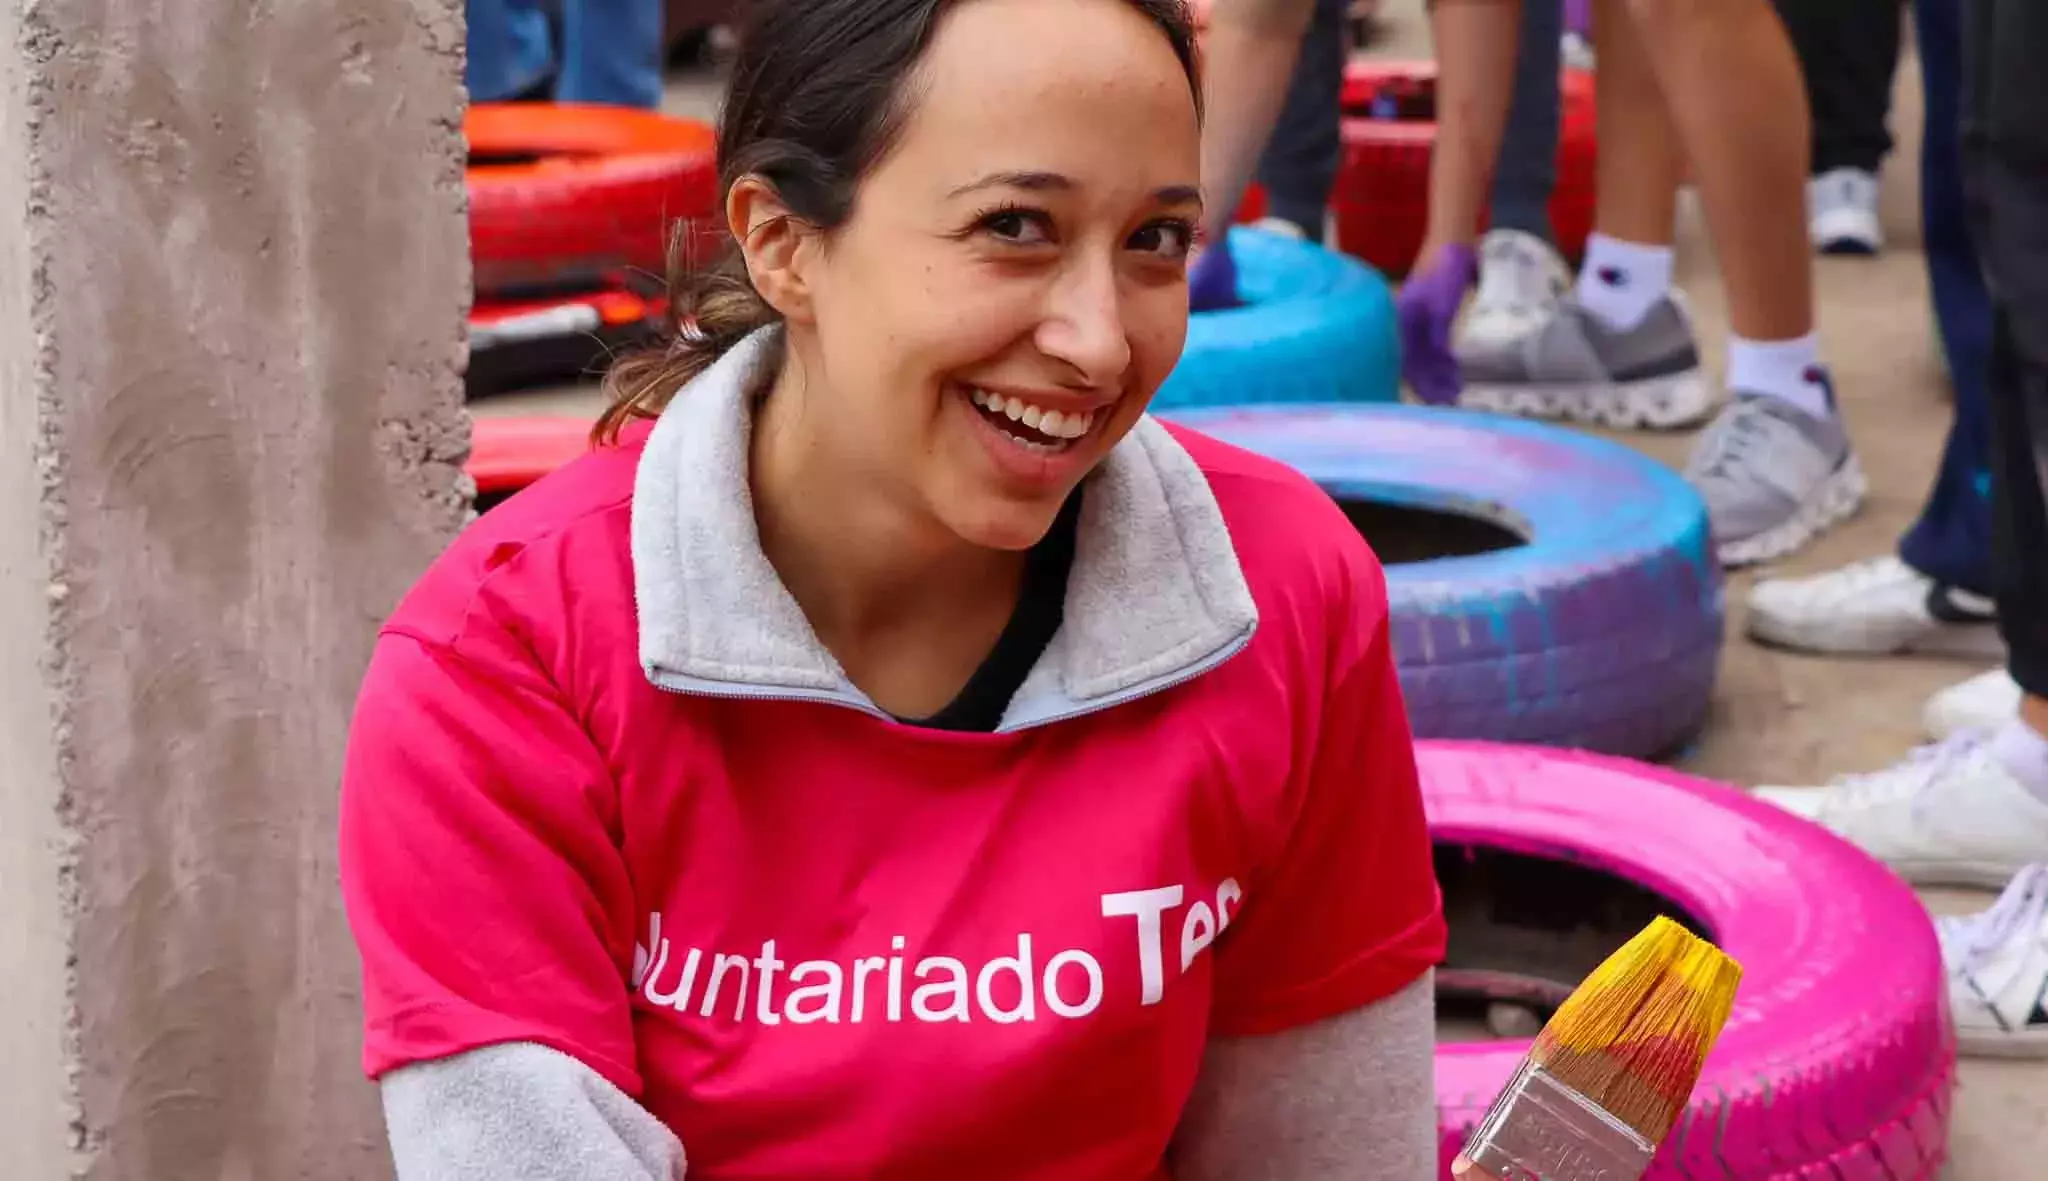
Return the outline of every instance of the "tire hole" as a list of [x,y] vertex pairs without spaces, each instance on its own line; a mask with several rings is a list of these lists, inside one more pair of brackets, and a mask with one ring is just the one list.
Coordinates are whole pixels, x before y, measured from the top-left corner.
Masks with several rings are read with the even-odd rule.
[[1523,532],[1473,511],[1443,507],[1396,503],[1337,496],[1338,505],[1371,546],[1383,564],[1392,565],[1497,552],[1525,545],[1529,539]]
[[1437,975],[1439,1041],[1478,1041],[1529,1036],[1592,970],[1661,913],[1705,939],[1714,937],[1704,924],[1678,903],[1614,873],[1573,861],[1474,846],[1438,844],[1435,850],[1435,866],[1450,932],[1446,958]]

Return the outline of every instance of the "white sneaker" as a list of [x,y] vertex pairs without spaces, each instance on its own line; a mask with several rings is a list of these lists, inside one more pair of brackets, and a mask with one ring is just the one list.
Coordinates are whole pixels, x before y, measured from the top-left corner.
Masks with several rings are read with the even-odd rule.
[[1856,169],[1840,168],[1809,179],[1807,195],[1810,238],[1816,250],[1826,254],[1875,255],[1883,249],[1883,233],[1878,213],[1879,183],[1876,175]]
[[1480,242],[1477,292],[1458,332],[1458,346],[1498,347],[1529,335],[1545,322],[1572,282],[1570,271],[1556,250],[1540,238],[1519,230],[1501,229],[1488,232]]
[[1994,604],[1989,599],[1936,583],[1892,555],[1857,562],[1811,577],[1761,579],[1750,592],[1747,631],[1755,639],[1790,648],[1817,653],[1878,655],[1904,653],[2000,659],[2005,649],[1997,629]]
[[2002,666],[1935,693],[1924,706],[1923,724],[1930,737],[1939,741],[1964,730],[1995,730],[2017,715],[2023,694],[2007,669]]
[[1914,885],[1997,889],[2031,862],[2048,861],[2048,805],[2029,792],[1994,757],[1987,731],[1964,731],[1936,744],[1920,748],[1901,763],[1876,773],[1839,777],[1825,788],[1761,787],[1755,795],[1824,826],[1884,862]]
[[2048,1057],[2048,863],[2036,863],[2017,874],[1989,910],[1972,915],[1936,919],[1960,1051],[1966,1054],[2006,1057]]
[[1596,67],[1596,54],[1593,44],[1584,36],[1576,32],[1565,32],[1561,38],[1561,60],[1566,68],[1592,72]]
[[1249,224],[1249,228],[1258,230],[1299,241],[1306,241],[1306,235],[1298,225],[1284,218],[1273,216],[1264,216]]

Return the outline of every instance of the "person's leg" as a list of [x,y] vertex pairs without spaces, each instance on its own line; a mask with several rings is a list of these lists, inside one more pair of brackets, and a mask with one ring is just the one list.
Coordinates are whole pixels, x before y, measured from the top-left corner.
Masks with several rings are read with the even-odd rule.
[[1466,386],[1460,404],[1488,410],[1590,421],[1614,427],[1676,427],[1699,421],[1713,405],[1686,314],[1670,296],[1676,200],[1683,164],[1658,81],[1619,0],[1606,0],[1596,7],[1595,29],[1598,39],[1596,225],[1575,287],[1535,332],[1503,341],[1478,340],[1459,351]]
[[1900,53],[1901,21],[1882,16],[1890,0],[1776,0],[1802,69],[1812,115],[1811,179],[1808,186],[1810,238],[1822,252],[1868,254],[1881,249],[1882,235],[1877,213],[1877,172],[1893,144],[1886,125],[1892,80]]
[[1966,1051],[2048,1056],[2048,872],[2037,867],[2048,860],[2048,206],[2048,83],[2037,66],[2048,54],[2048,8],[2033,0],[1970,0],[1965,44],[1964,160],[1969,209],[1994,304],[1989,377],[1998,602],[2012,676],[2026,692],[2017,713],[1994,732],[1963,731],[1894,769],[1842,782],[1826,792],[1768,789],[1764,797],[1818,821],[1883,859],[1916,884],[2011,885],[1989,916],[1942,923],[1941,934],[1960,1042]]
[[[1909,653],[2002,660],[2005,647],[1997,632],[1992,592],[1988,404],[1985,384],[1991,308],[1965,216],[1958,131],[1960,87],[1960,0],[1917,0],[1914,10],[1925,100],[1925,128],[1920,162],[1923,238],[1938,330],[1951,358],[1955,415],[1934,487],[1918,519],[1901,539],[1896,556],[1868,559],[1812,576],[1761,580],[1749,595],[1748,632],[1754,638],[1798,650],[1840,654]],[[1966,718],[2002,720],[2012,714],[2017,694],[2001,672],[1939,695],[1927,705],[1932,734],[1944,738]]]
[[1267,195],[1268,216],[1289,223],[1311,241],[1324,241],[1328,203],[1341,155],[1341,97],[1346,51],[1347,0],[1317,0],[1314,15],[1306,33],[1282,109],[1255,174]]
[[467,0],[467,55],[465,63],[465,82],[471,102],[498,102],[519,99],[544,90],[555,71],[551,31],[547,15],[534,0]]
[[1922,236],[1936,325],[1954,390],[1955,418],[1934,488],[1919,518],[1901,540],[1899,554],[1906,564],[1931,579],[1982,596],[1992,592],[1989,397],[1986,386],[1991,322],[1990,300],[1966,213],[1959,128],[1961,87],[1961,0],[1915,0],[1916,41],[1923,82],[1925,116],[1920,171]]
[[1506,126],[1494,173],[1488,228],[1518,231],[1549,243],[1554,240],[1548,209],[1555,183],[1555,164],[1559,139],[1562,14],[1561,0],[1522,0],[1514,84]]
[[1570,272],[1555,246],[1549,208],[1554,189],[1560,125],[1560,74],[1563,7],[1559,0],[1522,0],[1513,87],[1504,133],[1494,169],[1487,233],[1480,240],[1478,287],[1459,332],[1459,348],[1498,347],[1540,328],[1570,284]]
[[652,109],[658,107],[663,93],[663,0],[561,0],[562,70],[555,90],[556,101],[615,105]]

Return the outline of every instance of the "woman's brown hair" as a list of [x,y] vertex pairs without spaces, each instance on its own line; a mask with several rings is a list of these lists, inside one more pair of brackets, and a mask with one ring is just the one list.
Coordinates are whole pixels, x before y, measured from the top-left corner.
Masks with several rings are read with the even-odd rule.
[[[740,177],[757,176],[771,184],[792,216],[826,233],[840,226],[850,214],[859,182],[890,147],[912,105],[904,84],[922,55],[941,16],[956,0],[752,0],[726,91],[719,134],[719,203],[711,216],[723,218],[724,196]],[[608,443],[631,420],[656,417],[679,390],[745,337],[780,320],[755,291],[738,250],[729,245],[710,267],[688,253],[691,236],[679,227],[670,237],[664,344],[616,361],[605,379],[610,404],[592,431],[594,439]],[[1192,18],[1185,0],[1124,0],[1153,21],[1172,45],[1199,103],[1200,92]]]

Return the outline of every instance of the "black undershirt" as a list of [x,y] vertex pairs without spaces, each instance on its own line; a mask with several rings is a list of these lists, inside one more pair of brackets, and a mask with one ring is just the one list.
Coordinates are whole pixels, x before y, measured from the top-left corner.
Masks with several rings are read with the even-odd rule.
[[951,703],[924,719],[899,719],[913,725],[940,730],[987,733],[996,730],[1011,701],[1061,625],[1068,579],[1073,565],[1082,492],[1078,488],[1064,504],[1047,534],[1027,552],[1018,603],[990,652]]

